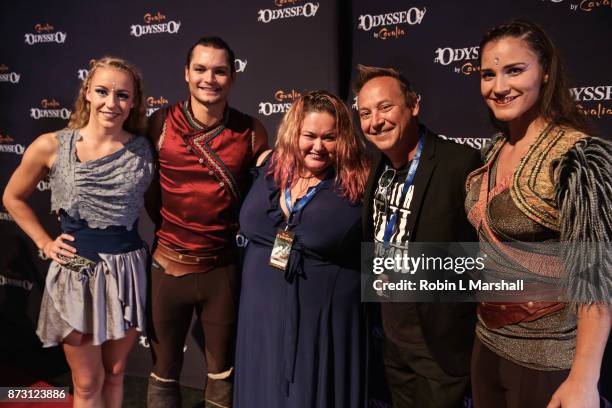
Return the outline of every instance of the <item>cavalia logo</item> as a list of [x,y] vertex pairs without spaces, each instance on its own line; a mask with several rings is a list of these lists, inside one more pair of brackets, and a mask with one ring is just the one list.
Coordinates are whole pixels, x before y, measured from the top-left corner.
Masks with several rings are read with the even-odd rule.
[[172,34],[177,34],[181,25],[181,21],[170,20],[168,21],[166,16],[158,11],[158,12],[154,14],[148,13],[144,14],[143,19],[144,24],[135,24],[130,26],[130,36],[140,37],[145,35],[165,33]]
[[161,96],[157,98],[156,98],[152,96],[148,96],[145,101],[146,105],[146,116],[150,116],[156,111],[165,106],[169,103],[167,99],[165,97]]
[[30,117],[36,120],[44,118],[54,118],[68,120],[72,112],[71,110],[66,108],[62,108],[60,103],[54,99],[42,99],[40,108],[30,108]]
[[402,37],[407,34],[404,28],[399,26],[404,25],[415,26],[413,25],[421,24],[426,13],[426,8],[411,7],[407,10],[391,12],[377,15],[363,14],[358,17],[358,29],[368,32],[373,30],[373,37],[379,39],[383,40]]
[[596,9],[603,9],[608,8],[608,9],[612,8],[612,0],[596,0],[598,1],[590,0],[582,0],[578,5],[580,10],[586,12],[590,12]]
[[48,23],[43,24],[36,24],[34,27],[34,32],[25,34],[25,44],[32,45],[40,43],[56,43],[61,44],[65,43],[67,36],[67,32],[56,31],[54,27]]
[[[589,13],[595,10],[602,9],[608,9],[612,8],[612,0],[581,0],[573,1],[569,0],[566,4],[569,4],[569,9],[572,11],[578,11],[585,12]],[[543,0],[541,1],[560,4],[564,2],[564,0]]]
[[12,136],[1,132],[0,137],[0,153],[11,153],[19,155],[23,155],[25,150],[25,146],[21,144],[17,144]]
[[461,74],[468,76],[480,71],[479,60],[479,46],[470,46],[461,48],[443,47],[437,48],[435,52],[434,62],[446,66],[452,66],[454,73]]
[[297,17],[304,17],[309,18],[315,16],[319,8],[319,3],[308,2],[300,5],[293,5],[301,2],[301,0],[275,0],[276,9],[260,9],[258,12],[257,22],[268,23],[274,20]]
[[16,72],[10,72],[10,70],[8,66],[4,64],[0,64],[0,82],[7,82],[15,84],[19,83],[20,77],[22,75]]
[[612,117],[612,111],[612,85],[600,85],[596,86],[589,86],[570,88],[570,92],[577,103],[578,110],[583,114],[590,117],[595,118]]
[[274,93],[274,102],[263,102],[259,103],[259,108],[258,113],[267,116],[274,114],[281,113],[286,113],[289,109],[294,101],[302,95],[298,90],[297,92],[294,88],[289,91],[283,90],[279,90]]
[[235,70],[238,73],[244,72],[246,69],[247,64],[247,60],[245,58],[244,60],[238,59],[236,58],[234,62]]

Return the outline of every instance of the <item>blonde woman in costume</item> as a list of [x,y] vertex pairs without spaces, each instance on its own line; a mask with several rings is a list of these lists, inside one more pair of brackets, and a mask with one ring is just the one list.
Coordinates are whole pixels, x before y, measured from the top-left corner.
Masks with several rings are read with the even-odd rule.
[[[37,333],[44,347],[62,344],[72,373],[75,407],[120,407],[123,396],[123,378],[127,356],[138,335],[145,327],[146,275],[148,251],[138,234],[137,221],[143,202],[143,196],[151,180],[154,168],[152,151],[146,138],[140,136],[144,117],[142,80],[136,69],[124,60],[105,56],[94,63],[86,79],[82,82],[75,109],[67,128],[40,136],[28,147],[20,164],[10,179],[3,196],[4,205],[18,224],[52,262],[49,268],[39,318]],[[62,232],[57,238],[49,236],[26,201],[39,181],[46,175],[50,177],[52,210],[59,215]]]

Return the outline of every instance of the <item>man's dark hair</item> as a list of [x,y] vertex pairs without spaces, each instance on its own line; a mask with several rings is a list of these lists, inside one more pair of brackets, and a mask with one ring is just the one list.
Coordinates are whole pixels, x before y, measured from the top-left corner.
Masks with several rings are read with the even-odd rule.
[[397,80],[408,107],[412,108],[416,105],[418,98],[416,93],[409,82],[398,70],[391,68],[387,68],[367,66],[358,63],[357,68],[357,76],[353,82],[353,92],[357,95],[365,84],[372,79],[379,77],[391,77]]
[[192,57],[193,51],[195,47],[199,45],[213,48],[218,49],[222,49],[226,51],[228,60],[228,64],[231,70],[232,75],[235,74],[235,58],[233,50],[229,46],[224,40],[219,37],[213,36],[208,37],[204,37],[200,38],[197,42],[192,45],[189,50],[187,55],[186,66],[189,67]]

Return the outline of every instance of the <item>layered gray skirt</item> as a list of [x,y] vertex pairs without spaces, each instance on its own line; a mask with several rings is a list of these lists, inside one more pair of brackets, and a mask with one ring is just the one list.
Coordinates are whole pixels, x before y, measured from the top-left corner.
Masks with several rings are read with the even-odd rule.
[[74,271],[55,262],[51,263],[46,281],[38,323],[37,333],[44,347],[55,346],[74,330],[93,335],[93,345],[99,345],[106,341],[123,338],[130,327],[135,327],[140,333],[145,331],[146,284],[148,255],[147,247],[136,250],[119,254],[99,254],[101,261],[81,272]]

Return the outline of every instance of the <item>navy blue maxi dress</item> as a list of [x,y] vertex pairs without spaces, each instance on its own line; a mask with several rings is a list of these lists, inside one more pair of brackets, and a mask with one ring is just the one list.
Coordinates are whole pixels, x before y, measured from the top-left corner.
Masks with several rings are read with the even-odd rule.
[[241,232],[249,241],[245,252],[238,324],[234,402],[234,408],[355,408],[364,406],[363,388],[364,334],[362,330],[359,269],[361,232],[361,204],[353,205],[339,195],[332,185],[322,188],[294,219],[297,225],[291,229],[296,235],[288,267],[285,272],[269,266],[269,258],[277,229],[286,227],[286,220],[279,204],[280,192],[270,176],[265,178],[264,169],[260,167],[260,173],[244,202],[240,215]]

